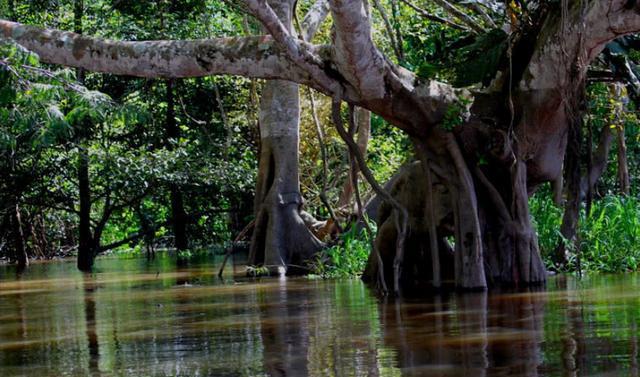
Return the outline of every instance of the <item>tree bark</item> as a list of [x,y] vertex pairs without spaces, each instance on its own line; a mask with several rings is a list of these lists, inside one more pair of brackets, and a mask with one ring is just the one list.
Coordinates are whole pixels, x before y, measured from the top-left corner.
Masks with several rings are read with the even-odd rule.
[[[582,200],[581,196],[580,183],[582,175],[580,166],[582,138],[581,131],[581,124],[576,122],[569,130],[569,142],[565,158],[565,180],[567,186],[565,208],[560,232],[562,237],[555,251],[553,261],[559,268],[563,268],[569,261],[569,254],[572,248],[577,248],[576,238]],[[577,252],[577,250],[572,251]]]

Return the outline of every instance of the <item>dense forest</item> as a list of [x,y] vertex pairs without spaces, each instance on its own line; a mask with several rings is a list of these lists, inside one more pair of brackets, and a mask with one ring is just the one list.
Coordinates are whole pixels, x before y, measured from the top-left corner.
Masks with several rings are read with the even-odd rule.
[[634,271],[640,268],[640,38],[640,6],[629,0],[422,1],[418,0],[262,0],[231,1],[213,0],[92,0],[5,0],[0,2],[0,207],[0,258],[25,269],[32,260],[76,256],[78,269],[91,272],[95,258],[106,253],[155,255],[156,251],[176,252],[179,261],[201,252],[219,254],[247,253],[249,274],[309,274],[327,277],[360,276],[384,292],[449,285],[467,289],[544,284],[549,271]]

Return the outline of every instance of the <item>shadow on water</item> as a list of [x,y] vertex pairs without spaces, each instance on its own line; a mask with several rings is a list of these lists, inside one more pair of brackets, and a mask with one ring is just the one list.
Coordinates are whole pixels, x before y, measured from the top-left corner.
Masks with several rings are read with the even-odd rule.
[[177,267],[176,260],[159,255],[155,260],[103,258],[97,261],[98,272],[87,276],[76,271],[73,263],[37,264],[18,277],[10,267],[0,267],[0,376],[119,375],[170,376],[467,376],[545,376],[638,375],[638,322],[640,318],[640,275],[594,276],[579,281],[561,276],[551,280],[547,291],[451,294],[416,298],[378,300],[359,280],[327,281],[300,279],[274,279],[254,280],[227,275],[222,281],[217,278],[217,266],[204,261]]

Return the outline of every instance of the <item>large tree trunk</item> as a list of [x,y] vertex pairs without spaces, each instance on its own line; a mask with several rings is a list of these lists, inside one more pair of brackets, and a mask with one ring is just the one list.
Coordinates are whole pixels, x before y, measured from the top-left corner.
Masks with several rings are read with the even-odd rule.
[[[299,214],[304,201],[300,192],[298,156],[299,152],[299,120],[300,116],[299,89],[297,84],[289,82],[272,80],[266,83],[262,93],[260,108],[260,127],[261,147],[255,203],[255,211],[256,221],[250,249],[249,264],[267,266],[271,272],[284,271],[291,273],[302,272],[305,266],[323,246],[307,227]],[[291,29],[295,0],[274,0],[269,3],[287,28]]]
[[[479,289],[500,285],[518,286],[545,283],[546,272],[539,253],[537,237],[529,218],[527,176],[527,167],[525,161],[515,161],[507,165],[510,169],[497,169],[498,161],[489,162],[487,169],[466,157],[461,146],[467,138],[463,133],[457,136],[447,132],[436,132],[426,141],[414,140],[418,156],[424,163],[408,170],[405,176],[396,180],[390,191],[410,212],[410,221],[405,262],[408,267],[403,274],[402,281],[404,288],[439,286],[438,271],[442,277],[442,283],[466,289]],[[395,252],[393,245],[397,236],[392,212],[384,203],[378,211],[379,233],[376,241],[385,261],[391,261]],[[377,272],[375,260],[371,257],[365,278],[370,279]],[[387,268],[384,275],[390,280],[393,272]],[[447,236],[456,240],[453,247],[446,241]]]
[[[514,60],[495,84],[495,89],[484,94],[476,93],[470,119],[452,132],[436,130],[423,137],[414,139],[418,152],[429,158],[431,171],[441,179],[448,194],[449,212],[437,229],[440,238],[443,229],[449,229],[455,240],[454,274],[456,287],[465,288],[482,288],[493,285],[525,285],[540,284],[546,282],[546,272],[539,252],[536,234],[529,217],[528,196],[541,183],[556,179],[561,174],[568,130],[579,128],[580,103],[587,66],[581,62],[592,60],[600,52],[607,41],[624,32],[635,22],[621,14],[615,20],[600,17],[611,10],[610,5],[598,2],[584,8],[579,3],[570,3],[571,10],[562,18],[554,11],[550,11],[536,33],[538,41],[533,45],[525,39],[521,45],[514,46]],[[386,231],[386,218],[380,217],[379,242],[393,246],[386,238],[395,236]],[[428,237],[420,237],[419,246],[405,252],[417,254],[430,249]],[[404,203],[419,203],[426,191],[413,189]],[[580,197],[580,175],[567,184],[574,186],[575,196]],[[429,276],[433,266],[420,264],[423,276]],[[413,221],[428,217],[428,210],[414,217]],[[412,235],[419,230],[425,233],[426,227],[413,226]],[[572,157],[579,158],[579,150],[570,150]],[[402,195],[395,196],[402,201]]]

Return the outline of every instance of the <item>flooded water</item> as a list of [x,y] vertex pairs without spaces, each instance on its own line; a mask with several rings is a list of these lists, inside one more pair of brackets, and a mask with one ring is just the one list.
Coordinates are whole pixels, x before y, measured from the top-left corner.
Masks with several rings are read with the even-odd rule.
[[546,292],[510,294],[480,293],[440,296],[420,299],[380,300],[358,280],[334,281],[295,279],[232,280],[231,275],[221,282],[213,265],[198,264],[178,269],[169,257],[149,262],[137,259],[99,259],[96,274],[84,275],[76,271],[73,262],[37,264],[20,277],[10,267],[0,267],[0,376],[258,376],[271,375],[306,376],[537,376],[638,375],[638,324],[640,320],[640,275],[596,276],[579,281],[562,277],[552,278]]

